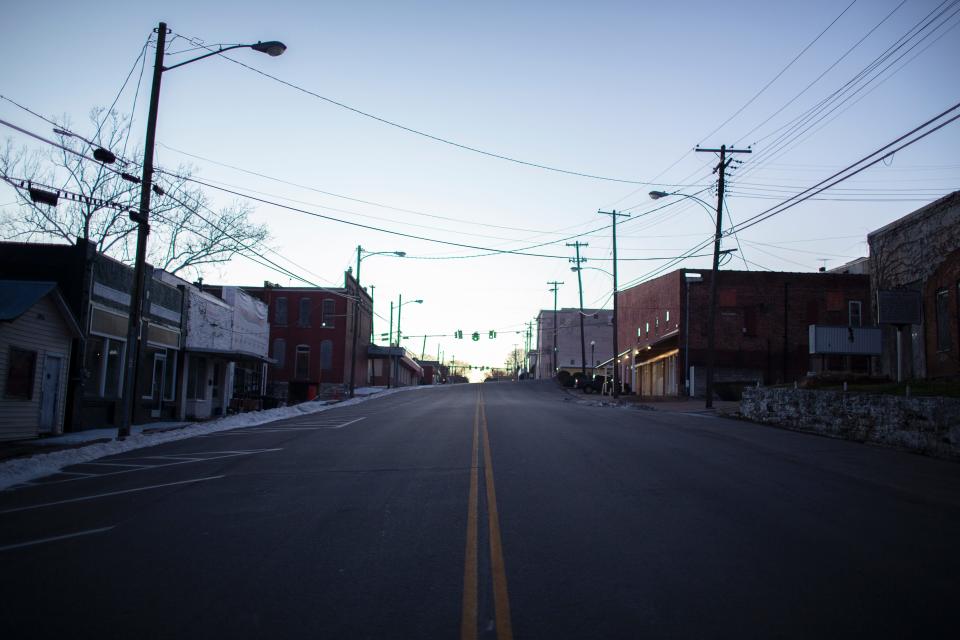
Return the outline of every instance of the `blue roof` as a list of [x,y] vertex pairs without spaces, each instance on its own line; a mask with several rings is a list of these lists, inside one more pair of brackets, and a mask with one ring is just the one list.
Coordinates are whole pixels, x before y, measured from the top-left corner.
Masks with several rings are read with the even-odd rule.
[[16,319],[31,308],[35,303],[57,288],[56,283],[43,281],[30,281],[0,280],[0,321],[11,321]]

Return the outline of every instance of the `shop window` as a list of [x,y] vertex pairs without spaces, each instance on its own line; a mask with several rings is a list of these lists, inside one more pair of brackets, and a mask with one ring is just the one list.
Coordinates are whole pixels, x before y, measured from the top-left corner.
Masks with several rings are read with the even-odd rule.
[[85,366],[87,377],[84,387],[84,395],[112,399],[120,397],[121,373],[122,375],[125,341],[90,334],[86,342]]
[[947,351],[951,349],[950,315],[949,310],[949,291],[946,289],[942,289],[936,292],[936,312],[937,324],[936,328],[937,348],[940,351]]
[[5,387],[5,398],[12,399],[32,400],[33,395],[37,352],[11,347],[8,353],[8,363]]
[[206,359],[202,357],[191,357],[189,361],[187,385],[187,399],[192,400],[206,400],[207,379],[206,374]]

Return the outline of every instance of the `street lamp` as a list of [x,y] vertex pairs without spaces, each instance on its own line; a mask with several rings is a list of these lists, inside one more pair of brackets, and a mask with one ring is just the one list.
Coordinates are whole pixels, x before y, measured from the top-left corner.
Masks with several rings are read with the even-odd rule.
[[595,349],[596,341],[592,339],[590,343],[591,349],[591,364],[594,377],[596,374],[596,368]]
[[[713,407],[713,383],[715,363],[715,343],[716,323],[717,289],[719,263],[721,239],[722,235],[720,211],[721,204],[724,166],[721,170],[721,179],[719,192],[721,197],[718,201],[716,218],[710,217],[714,220],[716,227],[714,241],[714,252],[712,264],[710,290],[710,308],[708,317],[706,390],[705,407],[709,409]],[[650,191],[649,196],[654,200],[673,195],[691,199],[699,203],[710,212],[710,205],[694,195],[679,193],[669,193],[661,191]]]
[[[406,302],[402,302],[402,294],[399,294],[397,313],[397,346],[401,346],[401,318],[402,306],[413,303],[420,304],[424,303],[422,299],[411,300]],[[399,359],[395,365],[395,371],[398,378],[399,373],[398,367],[399,365]]]
[[353,324],[353,330],[350,373],[350,397],[353,398],[355,394],[355,382],[356,354],[358,339],[360,302],[361,294],[360,275],[360,271],[362,260],[375,255],[393,255],[399,257],[405,257],[406,253],[403,251],[390,251],[370,252],[363,249],[359,244],[357,247],[357,257],[355,278],[356,284]]
[[685,323],[684,336],[685,340],[684,349],[684,364],[685,368],[684,373],[685,387],[687,388],[688,396],[692,397],[694,392],[690,385],[689,350],[689,289],[691,282],[698,282],[702,281],[702,274],[695,272],[686,272],[685,270],[684,275],[686,300],[685,305]]
[[164,67],[165,46],[167,23],[160,22],[157,29],[157,42],[145,142],[139,212],[130,214],[138,227],[133,289],[131,297],[127,341],[127,355],[124,382],[123,408],[118,427],[118,438],[124,438],[130,435],[130,429],[133,419],[136,376],[142,335],[142,310],[145,287],[145,265],[147,238],[149,231],[150,196],[152,188],[154,150],[162,73],[232,49],[247,48],[275,57],[281,55],[287,47],[279,41],[258,42],[253,44],[241,44],[229,46],[168,67]]

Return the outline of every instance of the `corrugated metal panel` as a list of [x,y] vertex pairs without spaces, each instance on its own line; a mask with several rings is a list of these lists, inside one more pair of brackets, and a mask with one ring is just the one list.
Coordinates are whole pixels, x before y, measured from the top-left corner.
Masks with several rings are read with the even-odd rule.
[[858,327],[809,325],[809,354],[881,355],[882,351],[881,329],[877,327]]

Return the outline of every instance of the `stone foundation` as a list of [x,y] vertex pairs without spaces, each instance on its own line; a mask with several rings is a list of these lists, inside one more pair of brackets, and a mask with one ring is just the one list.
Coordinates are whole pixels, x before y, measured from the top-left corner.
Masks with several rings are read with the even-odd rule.
[[939,457],[960,459],[960,399],[934,397],[911,397],[830,391],[754,387],[745,389],[741,401],[741,415],[754,421],[817,434],[862,442],[869,442],[892,446]]

